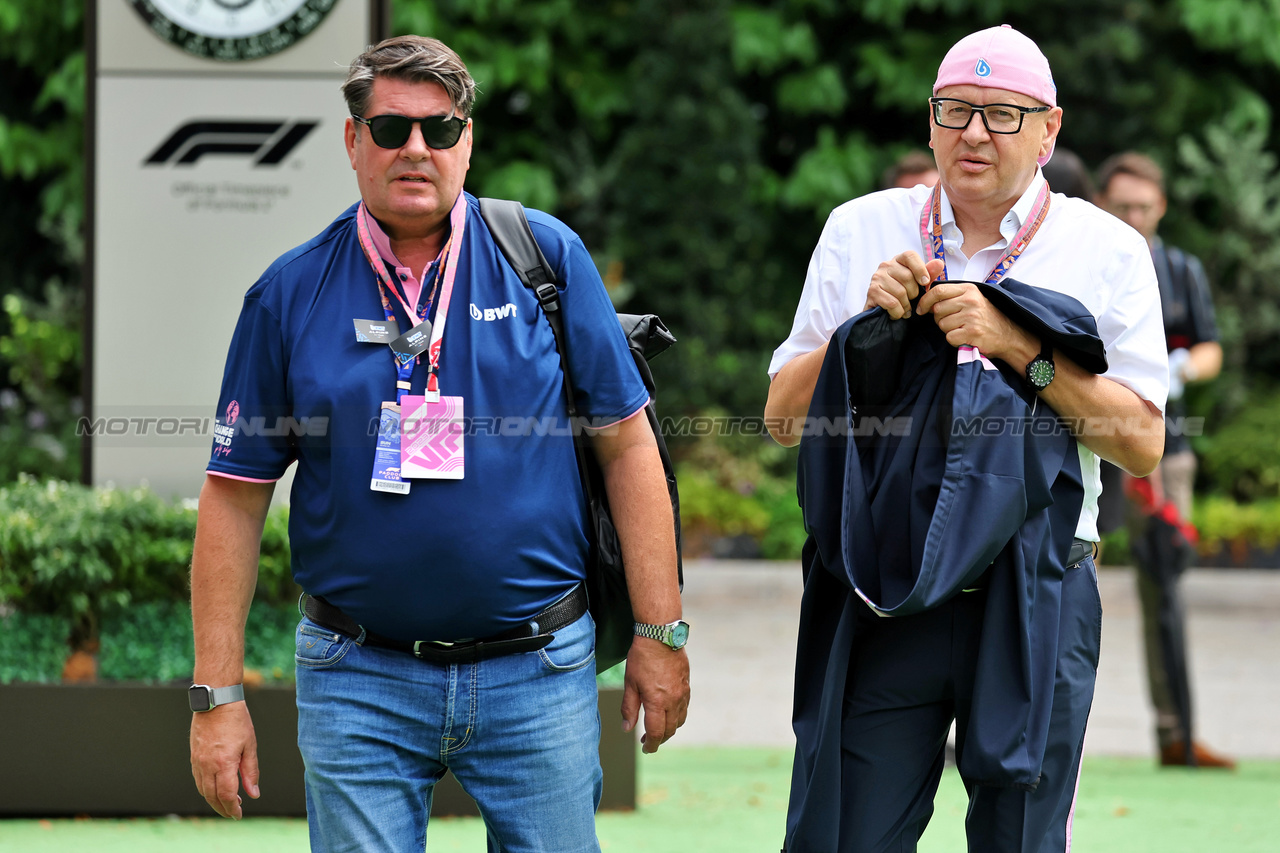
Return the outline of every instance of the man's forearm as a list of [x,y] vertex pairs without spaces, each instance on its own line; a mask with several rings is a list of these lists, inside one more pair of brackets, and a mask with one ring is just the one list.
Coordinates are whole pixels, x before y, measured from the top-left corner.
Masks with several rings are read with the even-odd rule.
[[[1159,410],[1123,385],[1085,370],[1060,353],[1054,351],[1055,375],[1051,384],[1040,393],[1041,398],[1061,418],[1071,424],[1078,440],[1099,456],[1110,461],[1136,476],[1145,476],[1158,466],[1164,447],[1164,422]],[[1006,351],[996,355],[1019,371],[1039,353],[1039,340],[1023,331]]]
[[243,482],[209,475],[201,492],[191,572],[192,608],[195,648],[195,681],[215,687],[236,684],[243,682],[244,628],[256,584],[261,536],[274,485]]
[[1111,380],[1087,372],[1064,357],[1056,360],[1057,374],[1053,382],[1040,396],[1061,417],[1075,425],[1074,431],[1078,440],[1097,455],[1114,463],[1135,476],[1145,476],[1156,468],[1163,454],[1165,433],[1164,421],[1160,412],[1129,389]]
[[807,414],[826,353],[829,344],[824,344],[816,350],[794,358],[781,369],[771,382],[765,409],[765,421],[770,434],[779,444],[789,447],[798,444],[801,438],[800,428]]
[[1184,371],[1183,379],[1188,382],[1202,382],[1216,378],[1222,369],[1223,353],[1220,343],[1210,341],[1200,343],[1191,347],[1189,351],[1189,362]]
[[677,570],[673,515],[661,460],[647,418],[641,414],[594,438],[594,445],[603,470],[605,488],[613,520],[618,533],[634,615],[637,621],[653,624],[665,624],[681,618],[682,613]]

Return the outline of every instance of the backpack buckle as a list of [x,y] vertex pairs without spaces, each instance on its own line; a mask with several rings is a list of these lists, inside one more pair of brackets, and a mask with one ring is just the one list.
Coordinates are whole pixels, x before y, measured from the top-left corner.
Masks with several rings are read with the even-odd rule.
[[534,290],[535,294],[544,311],[551,312],[559,310],[558,294],[556,284],[549,282],[538,285]]

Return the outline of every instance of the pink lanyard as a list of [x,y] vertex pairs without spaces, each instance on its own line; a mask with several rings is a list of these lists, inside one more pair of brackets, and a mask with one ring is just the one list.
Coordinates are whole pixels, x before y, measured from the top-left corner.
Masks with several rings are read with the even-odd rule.
[[[429,363],[426,396],[432,402],[438,402],[440,395],[437,378],[444,331],[447,319],[466,219],[467,206],[465,195],[460,192],[450,213],[451,235],[436,260],[441,265],[434,282],[440,285],[439,303],[428,349]],[[375,273],[382,303],[388,322],[395,318],[386,290],[391,290],[411,321],[424,321],[434,297],[434,293],[428,295],[422,315],[414,308],[409,306],[391,280],[373,242],[367,220],[368,212],[362,201],[357,214],[358,238],[367,259]]]
[[[994,284],[1004,277],[1029,244],[1047,215],[1050,203],[1050,189],[1046,181],[1042,186],[1030,215],[987,277],[985,283]],[[923,207],[920,222],[922,244],[927,254],[944,262],[943,280],[948,278],[942,233],[941,216],[941,185],[935,185],[929,199]]]
[[426,397],[429,402],[438,402],[440,398],[438,383],[438,371],[445,325],[447,320],[458,263],[458,257],[462,243],[468,207],[464,193],[460,192],[450,215],[452,231],[447,256],[442,273],[442,279],[439,305],[436,311],[436,321],[433,327],[429,350],[429,370],[426,387]]

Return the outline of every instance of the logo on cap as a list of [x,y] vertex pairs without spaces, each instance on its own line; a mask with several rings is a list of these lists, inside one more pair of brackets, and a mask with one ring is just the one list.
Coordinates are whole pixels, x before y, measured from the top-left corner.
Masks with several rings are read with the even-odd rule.
[[983,78],[988,77],[992,72],[992,70],[988,63],[983,59],[979,59],[975,67],[975,72],[978,77]]

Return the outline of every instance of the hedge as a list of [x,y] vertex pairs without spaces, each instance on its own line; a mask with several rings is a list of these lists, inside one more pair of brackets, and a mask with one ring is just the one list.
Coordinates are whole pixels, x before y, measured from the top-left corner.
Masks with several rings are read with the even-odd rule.
[[[87,487],[58,481],[39,482],[24,474],[18,481],[0,488],[0,611],[57,616],[69,624],[75,641],[96,638],[102,622],[144,604],[155,602],[187,602],[189,595],[189,570],[196,518],[195,501],[170,504],[145,488],[125,490]],[[298,592],[290,574],[286,507],[274,507],[269,513],[264,531],[256,597],[265,603],[282,605],[296,602]]]
[[[125,490],[96,488],[26,477],[0,488],[0,682],[59,682],[70,650],[96,640],[99,679],[162,682],[189,681],[194,663],[188,576],[196,516],[195,501],[170,504],[144,488]],[[297,599],[300,591],[290,576],[287,507],[272,507],[264,529],[257,589],[246,626],[246,668],[258,672],[265,681],[293,680],[294,633],[298,620]],[[600,675],[600,684],[614,687],[622,683],[622,665]]]

